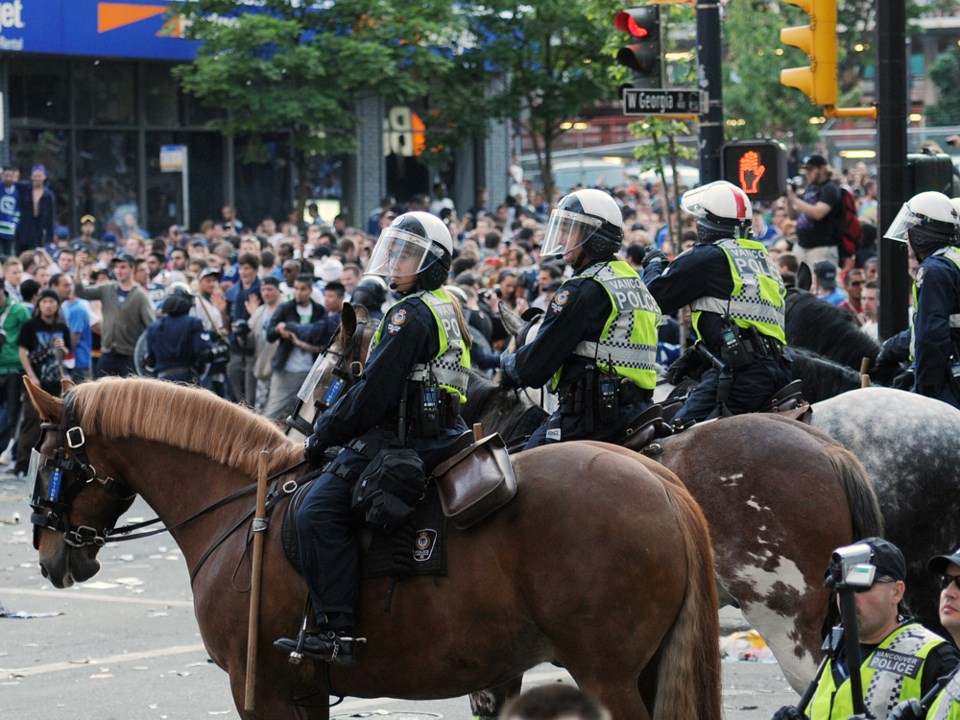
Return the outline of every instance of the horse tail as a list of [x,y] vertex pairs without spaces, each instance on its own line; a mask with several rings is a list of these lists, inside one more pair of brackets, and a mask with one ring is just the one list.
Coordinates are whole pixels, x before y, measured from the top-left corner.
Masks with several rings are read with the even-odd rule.
[[720,645],[715,639],[719,639],[718,599],[715,585],[713,555],[707,523],[700,507],[685,488],[665,481],[664,486],[668,499],[675,512],[685,546],[688,582],[684,599],[677,618],[660,648],[657,672],[657,688],[652,720],[683,718],[690,720],[716,720],[722,716]]
[[854,541],[868,537],[883,536],[883,519],[878,500],[871,480],[857,457],[841,445],[831,442],[824,448],[847,497]]

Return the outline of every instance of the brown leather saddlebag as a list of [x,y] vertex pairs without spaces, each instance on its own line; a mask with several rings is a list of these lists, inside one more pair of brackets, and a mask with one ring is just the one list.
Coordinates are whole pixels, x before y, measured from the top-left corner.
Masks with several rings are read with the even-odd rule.
[[472,444],[436,467],[432,473],[438,487],[443,513],[460,529],[466,529],[476,524],[509,502],[517,493],[517,483],[504,441],[499,434],[494,433]]

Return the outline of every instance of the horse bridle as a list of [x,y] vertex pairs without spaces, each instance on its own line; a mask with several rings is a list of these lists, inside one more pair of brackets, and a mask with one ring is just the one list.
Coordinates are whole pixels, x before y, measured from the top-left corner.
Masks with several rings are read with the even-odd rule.
[[343,350],[339,351],[328,348],[325,352],[336,356],[337,360],[330,373],[336,380],[326,387],[321,397],[316,400],[317,409],[321,411],[330,407],[335,403],[346,384],[347,378],[358,378],[362,376],[364,369],[364,364],[359,358],[364,333],[368,320],[358,320],[353,334]]
[[[76,548],[91,546],[102,547],[113,533],[128,533],[159,521],[155,520],[128,526],[117,530],[111,528],[98,532],[94,527],[72,524],[69,518],[73,503],[86,487],[99,487],[108,494],[122,501],[130,501],[136,496],[125,480],[100,476],[90,461],[86,449],[86,438],[82,429],[74,420],[74,397],[69,392],[63,400],[63,410],[60,423],[45,421],[40,426],[40,438],[32,450],[28,478],[33,484],[31,503],[31,521],[34,526],[33,544],[35,549],[39,549],[39,534],[42,529],[47,528],[63,533],[65,543]],[[56,432],[60,438],[52,460],[45,459],[39,452],[47,432]],[[52,464],[48,486],[44,491],[41,472],[48,464]],[[64,473],[72,474],[76,480],[65,491],[61,491]]]

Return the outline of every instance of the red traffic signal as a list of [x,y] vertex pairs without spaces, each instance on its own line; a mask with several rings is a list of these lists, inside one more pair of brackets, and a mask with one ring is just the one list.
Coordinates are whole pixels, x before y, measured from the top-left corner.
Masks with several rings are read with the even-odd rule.
[[616,56],[617,63],[630,69],[633,74],[632,86],[638,88],[658,88],[662,86],[662,65],[660,35],[660,8],[656,6],[630,8],[619,11],[614,18],[614,25],[619,31],[627,33],[634,39],[640,41],[621,47]]

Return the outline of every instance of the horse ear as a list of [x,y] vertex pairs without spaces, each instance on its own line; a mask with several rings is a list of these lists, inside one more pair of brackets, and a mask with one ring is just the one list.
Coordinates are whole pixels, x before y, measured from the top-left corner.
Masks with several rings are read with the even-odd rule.
[[519,315],[501,301],[499,304],[499,309],[501,321],[509,334],[513,337],[517,337],[523,328],[524,323]]
[[356,321],[358,325],[361,323],[368,323],[370,319],[370,314],[369,309],[362,305],[358,305],[356,306],[351,306],[356,316]]
[[62,401],[46,392],[35,382],[25,375],[23,379],[26,390],[31,402],[37,410],[42,419],[55,422],[60,420],[62,413]]
[[343,303],[341,314],[340,337],[341,344],[345,347],[347,343],[356,331],[357,319],[356,313],[353,306],[349,303]]
[[61,388],[62,390],[61,395],[64,395],[71,390],[76,387],[76,383],[72,379],[66,378],[61,378]]

